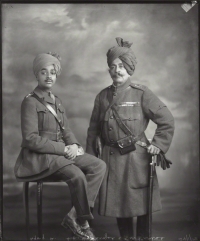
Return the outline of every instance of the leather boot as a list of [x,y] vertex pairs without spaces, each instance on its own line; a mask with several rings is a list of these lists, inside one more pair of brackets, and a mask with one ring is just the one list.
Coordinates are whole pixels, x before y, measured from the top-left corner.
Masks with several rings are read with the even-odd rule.
[[121,238],[121,240],[129,240],[132,236],[133,238],[134,233],[133,228],[133,219],[132,217],[130,218],[117,218],[117,222],[118,228]]
[[148,219],[148,215],[144,215],[142,216],[138,216],[137,219],[137,224],[136,231],[137,229],[136,233],[137,231],[136,235],[137,239],[142,238],[144,239],[145,238],[148,240],[147,238],[149,238],[149,230],[148,232],[149,228]]

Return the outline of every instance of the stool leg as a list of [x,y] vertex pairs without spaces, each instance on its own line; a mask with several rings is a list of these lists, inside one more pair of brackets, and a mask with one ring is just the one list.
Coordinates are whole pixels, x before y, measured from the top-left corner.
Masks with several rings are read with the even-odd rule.
[[23,187],[23,199],[25,210],[25,214],[26,230],[27,239],[28,241],[30,237],[29,234],[29,182],[24,182]]
[[42,181],[38,181],[37,184],[37,212],[38,228],[38,236],[41,240],[42,238],[42,191],[43,183]]

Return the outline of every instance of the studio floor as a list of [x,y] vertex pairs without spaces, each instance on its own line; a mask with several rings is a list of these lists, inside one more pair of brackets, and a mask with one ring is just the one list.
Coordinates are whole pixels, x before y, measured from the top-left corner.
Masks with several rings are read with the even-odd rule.
[[[162,211],[157,212],[153,214],[153,225],[152,232],[153,236],[152,240],[163,241],[196,241],[200,239],[199,208],[199,198],[197,190],[172,189],[170,190],[161,190],[162,203],[163,207]],[[62,219],[71,207],[71,202],[68,188],[64,185],[59,185],[45,184],[43,190],[43,235],[42,240],[76,240],[70,231],[64,229],[60,224]],[[2,232],[3,240],[26,240],[25,217],[22,197],[22,193],[14,196],[5,196],[3,202],[3,228]],[[94,210],[94,219],[92,222],[92,227],[96,236],[101,240],[119,240],[119,235],[115,218],[98,216],[98,202],[97,200]],[[39,240],[37,233],[36,204],[36,187],[34,184],[30,189],[30,240]],[[134,223],[137,221],[134,217]]]

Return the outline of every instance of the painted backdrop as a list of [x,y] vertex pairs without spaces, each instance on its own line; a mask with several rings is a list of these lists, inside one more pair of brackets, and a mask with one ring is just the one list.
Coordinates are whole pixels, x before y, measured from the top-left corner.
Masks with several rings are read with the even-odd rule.
[[[32,63],[35,56],[39,53],[52,51],[58,53],[62,58],[62,72],[55,87],[54,91],[63,101],[71,127],[81,144],[85,147],[86,135],[90,117],[95,97],[100,90],[111,84],[106,61],[106,53],[108,49],[116,44],[115,38],[120,37],[133,43],[132,48],[137,58],[136,70],[132,78],[133,82],[141,83],[148,86],[168,106],[175,118],[176,129],[173,141],[167,155],[174,163],[169,170],[163,171],[157,167],[161,188],[196,188],[198,181],[198,103],[198,10],[197,5],[187,13],[181,8],[181,4],[2,4],[2,64],[3,112],[3,162],[4,196],[14,195],[21,192],[21,184],[16,182],[13,171],[14,164],[20,149],[21,136],[20,123],[20,106],[24,97],[33,90],[37,84],[32,71]],[[151,123],[146,133],[150,139],[155,131],[155,125]]]

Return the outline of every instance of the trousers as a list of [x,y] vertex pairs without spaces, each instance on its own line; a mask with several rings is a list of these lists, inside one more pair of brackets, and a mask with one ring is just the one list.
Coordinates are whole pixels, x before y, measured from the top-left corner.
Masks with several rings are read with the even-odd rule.
[[[121,238],[129,238],[134,236],[133,223],[133,218],[131,217],[129,218],[117,218],[117,224]],[[139,216],[137,217],[136,236],[138,238],[146,238],[149,236],[148,231],[148,215],[142,215],[144,216]]]
[[93,215],[89,209],[94,207],[95,200],[98,194],[99,189],[104,177],[106,169],[106,164],[102,160],[95,157],[89,154],[85,153],[85,154],[78,156],[73,160],[75,163],[65,166],[46,178],[55,181],[63,181],[68,184],[73,204],[75,208],[77,214],[77,218],[85,220],[93,219]]

